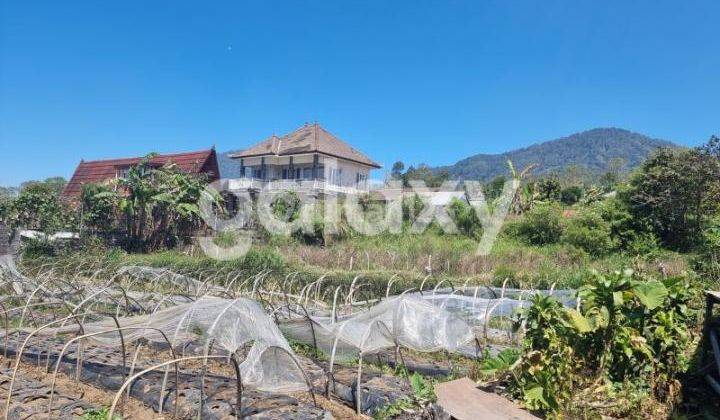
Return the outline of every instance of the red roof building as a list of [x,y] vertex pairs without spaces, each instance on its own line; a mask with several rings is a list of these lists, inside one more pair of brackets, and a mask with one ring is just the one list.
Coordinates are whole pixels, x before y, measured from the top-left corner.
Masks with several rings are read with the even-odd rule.
[[[144,158],[140,157],[129,158],[89,161],[81,161],[62,193],[61,197],[68,199],[78,198],[82,190],[82,185],[90,183],[102,183],[122,176],[127,169],[139,163]],[[219,169],[215,149],[192,152],[172,154],[157,155],[150,160],[150,165],[160,167],[170,163],[175,164],[182,171],[193,174],[206,174],[211,182],[219,178]]]

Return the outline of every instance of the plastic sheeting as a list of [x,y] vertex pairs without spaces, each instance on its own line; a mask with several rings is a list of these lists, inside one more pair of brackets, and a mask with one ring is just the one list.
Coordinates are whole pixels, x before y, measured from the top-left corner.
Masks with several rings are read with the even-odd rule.
[[509,317],[515,315],[519,310],[530,306],[532,298],[535,294],[551,295],[557,299],[566,306],[573,306],[575,302],[575,292],[571,290],[534,290],[508,289],[485,287],[466,289],[471,295],[462,294],[462,291],[454,292],[450,290],[439,290],[435,292],[427,292],[423,294],[416,293],[412,295],[450,312],[472,325],[483,325],[490,319],[494,317]]
[[17,269],[15,262],[14,256],[10,254],[6,254],[4,255],[0,255],[0,280],[7,280],[15,292],[15,293],[20,294],[24,292],[23,287],[29,284],[35,284],[31,280],[22,275]]
[[310,320],[298,318],[281,323],[281,329],[289,338],[302,342],[315,345],[327,354],[334,354],[336,358],[352,358],[360,353],[368,354],[399,346],[422,352],[430,352],[444,350],[452,352],[475,339],[472,329],[466,322],[447,311],[415,297],[401,296],[385,300],[363,312],[334,320],[330,317],[322,317],[310,316]]
[[[233,353],[248,345],[252,346],[240,366],[243,384],[252,386],[260,390],[283,392],[307,390],[308,387],[303,373],[292,350],[276,325],[265,312],[261,306],[253,300],[242,298],[232,300],[214,297],[203,297],[196,301],[160,310],[152,314],[118,319],[120,327],[151,327],[162,331],[175,348],[200,338],[206,346],[220,347],[229,353]],[[144,339],[158,343],[167,343],[161,333],[153,329],[132,329],[123,331],[123,337],[126,342]],[[112,319],[99,322],[84,324],[85,334],[113,330],[117,326]],[[100,344],[116,346],[119,341],[119,335],[116,331],[91,337]],[[62,328],[47,332],[63,332]]]

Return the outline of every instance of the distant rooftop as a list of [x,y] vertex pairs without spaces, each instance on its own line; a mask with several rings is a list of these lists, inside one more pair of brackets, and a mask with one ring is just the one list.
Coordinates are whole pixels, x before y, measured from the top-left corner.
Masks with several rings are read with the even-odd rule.
[[[67,198],[79,196],[82,189],[82,185],[90,183],[98,183],[116,178],[119,170],[137,165],[144,157],[127,158],[87,161],[81,161],[70,180],[63,191],[62,196]],[[169,163],[174,163],[182,171],[189,173],[208,173],[216,180],[219,176],[219,172],[215,149],[191,152],[157,155],[148,162],[154,166],[163,166]]]

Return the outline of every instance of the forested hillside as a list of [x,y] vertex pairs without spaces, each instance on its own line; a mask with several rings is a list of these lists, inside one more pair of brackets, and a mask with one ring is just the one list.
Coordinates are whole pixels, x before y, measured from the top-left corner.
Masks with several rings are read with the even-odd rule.
[[594,129],[500,154],[478,154],[462,160],[453,165],[435,168],[436,171],[447,170],[452,178],[461,179],[475,179],[487,181],[498,175],[507,175],[507,161],[511,160],[518,169],[531,164],[538,164],[533,172],[536,176],[562,170],[573,164],[593,174],[603,174],[613,162],[621,162],[624,170],[629,170],[636,167],[651,153],[659,147],[678,147],[673,143],[666,140],[651,138],[641,134],[618,128],[597,128]]

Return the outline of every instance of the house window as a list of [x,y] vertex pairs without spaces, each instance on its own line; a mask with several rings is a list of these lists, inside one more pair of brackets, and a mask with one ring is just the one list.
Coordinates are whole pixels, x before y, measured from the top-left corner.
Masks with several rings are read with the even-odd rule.
[[295,179],[301,179],[301,170],[302,172],[301,168],[296,168],[296,172]]
[[283,180],[288,179],[288,170],[287,168],[283,168],[282,171],[282,178]]
[[118,168],[116,172],[116,177],[119,178],[126,178],[128,174],[129,168],[127,167],[123,168]]
[[331,170],[330,168],[329,178],[329,182],[332,184],[337,185],[341,185],[342,183],[342,169],[340,168],[332,168]]
[[303,171],[303,179],[311,179],[312,177],[312,168],[304,168]]
[[363,185],[366,183],[367,179],[367,174],[358,172],[356,176],[356,181],[358,185]]

